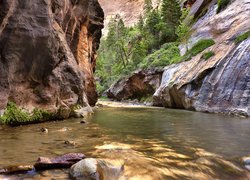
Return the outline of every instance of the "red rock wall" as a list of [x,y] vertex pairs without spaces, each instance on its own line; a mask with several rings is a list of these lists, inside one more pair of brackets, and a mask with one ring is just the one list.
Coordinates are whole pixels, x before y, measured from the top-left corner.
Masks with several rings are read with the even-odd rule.
[[78,104],[83,106],[94,105],[97,99],[93,74],[95,68],[96,54],[99,45],[104,16],[103,12],[97,0],[35,0],[31,1],[25,0],[1,0],[0,3],[0,109],[4,109],[9,101],[13,101],[22,106],[28,109],[36,107],[44,108],[53,111],[63,108],[69,108],[73,105]]

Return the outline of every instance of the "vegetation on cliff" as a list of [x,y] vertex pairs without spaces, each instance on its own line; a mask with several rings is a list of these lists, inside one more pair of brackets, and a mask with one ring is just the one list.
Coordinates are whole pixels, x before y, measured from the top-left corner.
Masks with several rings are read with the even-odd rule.
[[176,61],[180,57],[178,46],[178,33],[176,33],[177,29],[181,30],[182,29],[177,27],[180,25],[180,19],[182,14],[180,6],[175,0],[163,0],[160,6],[153,8],[151,0],[145,0],[144,13],[139,19],[138,23],[132,27],[125,27],[121,16],[117,15],[109,22],[109,31],[106,37],[102,39],[98,55],[96,76],[98,77],[97,88],[100,94],[105,90],[109,88],[111,84],[118,80],[119,78],[129,74],[139,68],[145,68],[153,66],[156,67],[163,67]]
[[240,34],[240,35],[236,37],[235,42],[236,44],[241,42],[245,40],[250,37],[250,30],[242,34]]
[[19,107],[14,103],[13,102],[9,102],[6,109],[4,113],[0,118],[0,123],[10,125],[19,125],[26,124],[44,121],[51,120],[53,119],[53,114],[50,113],[44,110],[38,109],[37,108],[35,109],[30,113]]

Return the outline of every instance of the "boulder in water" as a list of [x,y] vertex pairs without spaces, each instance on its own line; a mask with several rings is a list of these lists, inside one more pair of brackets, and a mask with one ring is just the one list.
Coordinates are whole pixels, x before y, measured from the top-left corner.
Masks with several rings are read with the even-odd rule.
[[68,168],[72,166],[72,165],[85,158],[85,155],[80,153],[70,153],[68,154],[67,154],[53,158],[43,157],[39,157],[39,158],[35,164],[34,166],[36,170],[56,169],[59,168]]
[[86,158],[73,165],[70,170],[70,176],[75,179],[87,180],[100,180],[98,179],[107,180],[118,180],[121,175],[124,169],[124,166],[118,167],[115,166],[103,160],[99,160],[92,158]]
[[243,157],[242,160],[246,169],[250,170],[250,157]]

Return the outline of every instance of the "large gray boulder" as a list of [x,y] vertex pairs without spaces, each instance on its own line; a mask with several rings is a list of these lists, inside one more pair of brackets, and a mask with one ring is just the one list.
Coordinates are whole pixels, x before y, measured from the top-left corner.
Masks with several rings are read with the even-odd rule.
[[118,180],[120,177],[124,169],[124,167],[123,166],[119,167],[117,167],[103,160],[100,160],[92,158],[86,158],[73,165],[70,169],[70,175],[73,179],[80,180]]

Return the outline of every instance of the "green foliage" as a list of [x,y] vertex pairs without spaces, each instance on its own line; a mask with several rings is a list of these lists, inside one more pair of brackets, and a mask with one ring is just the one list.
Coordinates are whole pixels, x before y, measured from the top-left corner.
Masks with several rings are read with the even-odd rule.
[[176,34],[175,34],[177,26],[179,25],[179,21],[181,16],[181,10],[180,5],[177,0],[162,0],[161,14],[163,21],[168,29],[168,31],[167,38],[173,41],[175,41],[177,38]]
[[232,0],[218,0],[218,6],[217,13],[221,12],[224,8],[225,9],[230,2]]
[[126,27],[123,22],[121,16],[117,15],[113,18],[111,20],[108,26],[109,30],[107,36],[102,39],[98,52],[98,56],[96,74],[96,78],[98,79],[97,88],[98,94],[100,95],[116,81],[121,77],[129,74],[141,66],[146,67],[150,65],[155,66],[163,66],[171,63],[174,56],[179,56],[179,52],[177,45],[163,49],[159,53],[159,59],[155,58],[158,54],[156,53],[147,59],[151,60],[143,60],[152,53],[152,54],[164,44],[176,41],[177,37],[176,33],[176,29],[180,22],[179,20],[181,16],[180,5],[176,0],[163,0],[161,4],[155,8],[153,8],[151,0],[145,0],[144,10],[144,14],[140,16],[138,23],[133,27]]
[[96,89],[97,91],[99,96],[101,96],[107,88],[104,86],[100,84],[102,83],[98,82],[96,84]]
[[35,109],[30,113],[24,110],[19,107],[14,103],[13,102],[9,102],[7,105],[7,107],[4,113],[0,118],[0,122],[4,124],[13,125],[17,125],[30,122],[36,122],[50,120],[53,116],[52,114],[44,110],[39,109]]
[[188,54],[192,55],[190,56],[195,56],[203,51],[209,47],[215,44],[215,41],[212,39],[202,39],[200,40],[195,44],[194,45],[187,53]]
[[215,55],[216,54],[212,51],[207,51],[209,52],[205,52],[202,56],[203,59],[207,60],[211,57]]
[[5,124],[11,124],[17,122],[23,122],[28,121],[30,120],[29,115],[29,113],[24,111],[20,108],[17,107],[14,103],[10,102],[9,102],[7,106],[7,108],[3,115],[0,117],[0,121]]
[[140,99],[140,103],[149,103],[153,102],[153,97],[150,93],[149,95],[147,95],[143,97]]
[[249,38],[250,36],[250,30],[236,37],[235,42],[237,44]]
[[141,68],[158,67],[163,67],[173,63],[176,63],[176,60],[180,58],[180,54],[178,46],[178,43],[166,43],[158,50],[149,55],[145,58],[143,60],[141,64],[140,65]]
[[188,17],[188,15],[190,11],[190,9],[186,8],[182,10],[182,14],[179,21],[179,25],[176,30],[176,34],[178,37],[179,41],[183,42],[187,44],[187,40],[189,39],[191,32],[190,26],[189,23],[191,23],[193,21],[193,17]]

